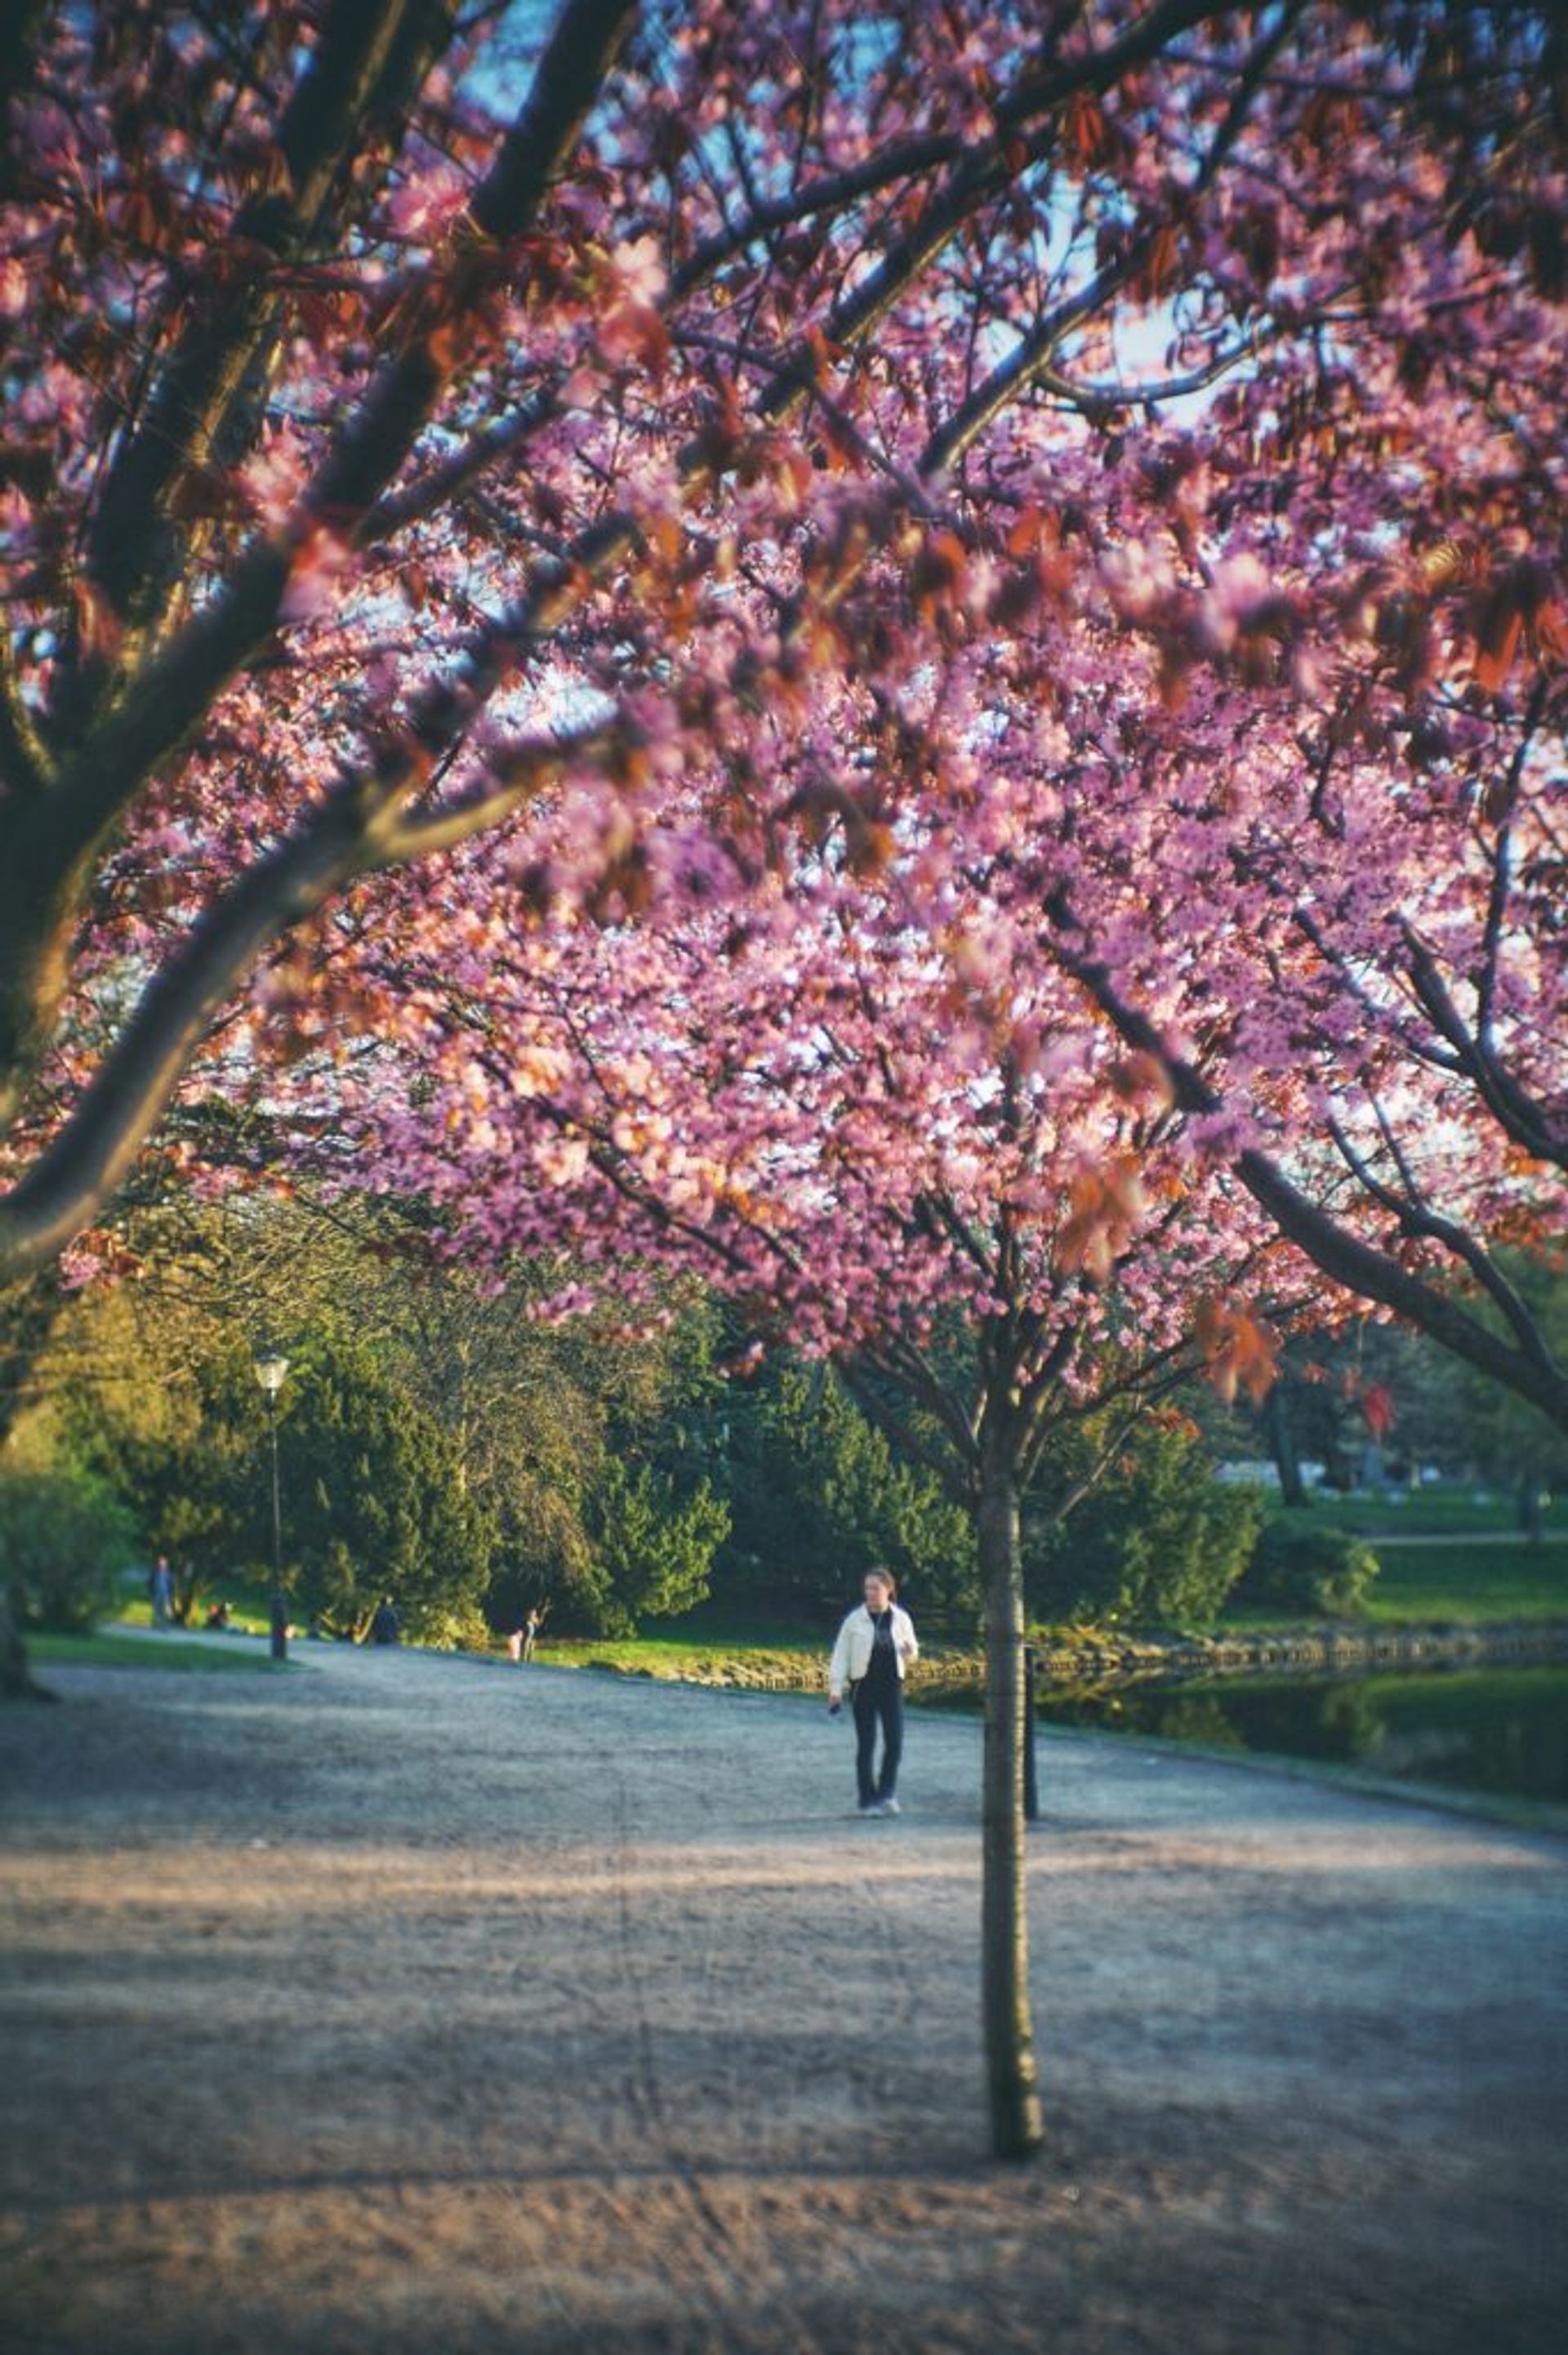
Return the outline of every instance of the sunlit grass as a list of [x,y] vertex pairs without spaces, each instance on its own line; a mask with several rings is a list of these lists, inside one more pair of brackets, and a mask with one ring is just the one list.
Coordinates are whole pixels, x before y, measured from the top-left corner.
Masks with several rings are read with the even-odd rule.
[[169,1636],[154,1642],[136,1636],[102,1633],[77,1635],[29,1630],[26,1638],[29,1664],[35,1668],[52,1666],[100,1666],[188,1670],[199,1672],[271,1668],[268,1648],[238,1641],[232,1651]]
[[[1319,1490],[1308,1507],[1278,1508],[1280,1518],[1293,1527],[1307,1529],[1329,1528],[1377,1536],[1396,1537],[1497,1535],[1514,1531],[1516,1521],[1512,1500],[1488,1493],[1419,1488],[1409,1492],[1395,1491],[1382,1498],[1370,1495],[1338,1496]],[[1542,1510],[1545,1532],[1568,1540],[1568,1497],[1549,1498]]]
[[1377,1622],[1448,1620],[1470,1624],[1523,1619],[1568,1618],[1568,1538],[1551,1538],[1537,1545],[1510,1544],[1481,1537],[1461,1546],[1414,1544],[1385,1547],[1380,1553],[1381,1573],[1367,1593],[1367,1615]]

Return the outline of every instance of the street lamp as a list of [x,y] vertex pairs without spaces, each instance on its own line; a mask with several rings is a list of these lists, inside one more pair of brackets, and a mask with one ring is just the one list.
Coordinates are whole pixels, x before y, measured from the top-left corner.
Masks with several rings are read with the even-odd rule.
[[273,1547],[273,1577],[270,1600],[270,1647],[272,1659],[280,1661],[287,1658],[287,1615],[282,1588],[281,1499],[278,1437],[279,1395],[290,1367],[288,1359],[272,1349],[255,1358],[256,1377],[270,1405]]

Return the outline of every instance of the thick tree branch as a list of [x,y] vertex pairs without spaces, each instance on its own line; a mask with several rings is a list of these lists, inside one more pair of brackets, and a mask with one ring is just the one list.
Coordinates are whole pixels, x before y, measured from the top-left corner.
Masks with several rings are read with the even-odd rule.
[[144,990],[137,1007],[68,1123],[0,1206],[0,1278],[26,1273],[59,1252],[119,1186],[224,1003],[273,937],[318,907],[356,872],[363,853],[364,815],[354,795],[342,794],[317,807],[307,825],[258,863],[205,916]]
[[0,1206],[0,1283],[35,1268],[58,1252],[119,1188],[226,1003],[271,941],[312,914],[355,878],[443,848],[517,809],[599,741],[597,730],[515,743],[497,760],[503,781],[493,794],[409,821],[398,815],[404,800],[424,773],[415,745],[407,741],[374,767],[347,777],[207,911],[146,986],[132,1015],[63,1128]]
[[[46,1042],[65,987],[69,946],[90,855],[105,832],[138,797],[149,775],[186,737],[277,624],[291,568],[292,549],[278,538],[258,544],[242,561],[229,586],[187,623],[100,722],[39,805],[22,812],[0,879],[0,1124],[12,1114]],[[525,229],[534,208],[566,157],[632,12],[636,0],[567,0],[516,125],[472,203],[486,238],[466,265],[475,282],[500,266],[497,243]],[[313,484],[307,506],[346,532],[357,522],[403,462],[443,379],[427,337],[416,336],[385,371]],[[490,635],[496,645],[514,643],[514,630],[503,623]],[[548,598],[535,598],[531,611],[548,610]]]
[[[1235,1156],[1236,1176],[1286,1239],[1332,1280],[1358,1296],[1377,1302],[1477,1369],[1536,1406],[1558,1427],[1568,1431],[1568,1372],[1552,1360],[1536,1327],[1529,1350],[1504,1339],[1434,1284],[1404,1266],[1397,1257],[1361,1238],[1305,1193],[1268,1155],[1250,1147]],[[1223,1111],[1223,1100],[1185,1060],[1174,1053],[1152,1022],[1121,997],[1106,968],[1088,956],[1062,948],[1063,964],[1079,979],[1128,1045],[1150,1056],[1163,1071],[1182,1111],[1201,1116]]]
[[[209,300],[195,306],[177,341],[160,365],[143,416],[122,440],[102,485],[87,548],[87,572],[123,631],[117,666],[132,658],[143,634],[154,625],[180,576],[186,536],[164,511],[170,493],[188,474],[211,465],[216,437],[238,392],[279,333],[282,313],[276,275],[253,264],[209,274]],[[287,172],[287,186],[249,197],[235,216],[230,242],[281,264],[296,260],[316,242],[333,187],[350,187],[344,163],[356,149],[395,52],[408,69],[416,64],[402,36],[413,17],[427,28],[418,55],[420,77],[437,50],[447,16],[431,0],[336,0],[279,127],[278,145]]]
[[1537,1160],[1568,1168],[1568,1135],[1551,1126],[1543,1109],[1501,1064],[1489,1043],[1466,1023],[1431,950],[1409,926],[1404,927],[1414,993],[1438,1032],[1454,1050],[1456,1067],[1470,1079],[1492,1115],[1512,1141]]
[[1397,1222],[1403,1233],[1437,1243],[1467,1270],[1480,1289],[1490,1297],[1513,1333],[1523,1355],[1547,1369],[1552,1365],[1538,1327],[1525,1301],[1478,1241],[1455,1220],[1437,1211],[1425,1198],[1382,1106],[1374,1102],[1372,1109],[1386,1149],[1398,1172],[1398,1187],[1384,1182],[1337,1119],[1329,1122],[1329,1132],[1337,1151],[1361,1189]]

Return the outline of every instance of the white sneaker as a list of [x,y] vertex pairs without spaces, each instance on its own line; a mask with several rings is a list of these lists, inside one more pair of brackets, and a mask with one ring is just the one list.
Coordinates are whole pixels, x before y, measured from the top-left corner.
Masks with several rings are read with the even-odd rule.
[[896,1797],[890,1796],[875,1804],[874,1812],[885,1817],[896,1817],[900,1815],[901,1809]]

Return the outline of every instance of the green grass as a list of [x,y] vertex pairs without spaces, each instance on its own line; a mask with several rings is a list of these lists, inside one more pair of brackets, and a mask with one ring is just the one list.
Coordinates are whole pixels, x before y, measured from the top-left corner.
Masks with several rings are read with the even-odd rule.
[[1479,1537],[1464,1546],[1412,1544],[1387,1548],[1380,1554],[1381,1573],[1368,1593],[1368,1617],[1379,1622],[1404,1620],[1452,1620],[1468,1624],[1519,1619],[1568,1618],[1568,1538],[1555,1537],[1533,1546],[1510,1545]]
[[[1511,1501],[1504,1497],[1479,1503],[1472,1492],[1436,1488],[1413,1490],[1404,1503],[1393,1503],[1370,1496],[1343,1497],[1319,1492],[1309,1507],[1277,1508],[1279,1518],[1294,1529],[1342,1529],[1360,1535],[1404,1537],[1510,1534],[1516,1526]],[[1543,1511],[1547,1535],[1568,1538],[1568,1497],[1551,1498]]]
[[827,1647],[810,1645],[797,1633],[783,1644],[765,1644],[750,1634],[729,1642],[710,1637],[617,1639],[588,1637],[540,1644],[535,1656],[541,1664],[560,1667],[611,1668],[620,1673],[672,1679],[743,1683],[749,1679],[822,1679]]
[[246,1645],[237,1646],[232,1652],[172,1636],[152,1643],[138,1636],[100,1633],[74,1635],[29,1630],[26,1637],[29,1665],[36,1668],[56,1665],[126,1667],[135,1668],[170,1668],[200,1672],[270,1668],[270,1651]]
[[[1515,1621],[1568,1620],[1568,1540],[1551,1537],[1536,1547],[1498,1541],[1495,1534],[1465,1545],[1411,1543],[1380,1550],[1381,1572],[1368,1591],[1362,1617],[1376,1625],[1452,1623],[1468,1625]],[[1299,1614],[1238,1605],[1224,1613],[1218,1630],[1276,1630],[1304,1624]]]
[[[228,1631],[257,1635],[269,1635],[270,1625],[270,1594],[266,1589],[236,1577],[221,1580],[201,1593],[189,1632],[201,1632],[207,1609],[220,1600],[228,1602],[230,1615]],[[152,1607],[141,1581],[116,1601],[112,1616],[127,1626],[150,1627],[153,1623]]]

